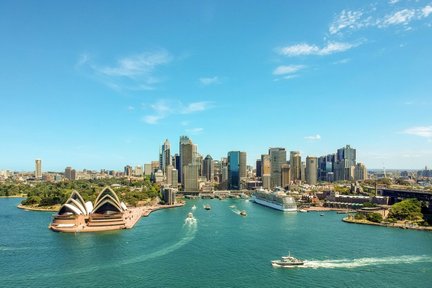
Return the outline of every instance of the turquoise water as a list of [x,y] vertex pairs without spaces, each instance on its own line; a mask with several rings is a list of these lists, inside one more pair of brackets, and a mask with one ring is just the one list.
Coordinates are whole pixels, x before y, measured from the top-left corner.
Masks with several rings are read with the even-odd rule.
[[[242,200],[190,200],[184,207],[158,211],[141,220],[133,229],[106,233],[87,233],[70,234],[56,233],[47,229],[52,213],[23,211],[15,207],[21,199],[0,199],[0,287],[432,287],[432,233],[349,224],[340,221],[343,216],[332,212],[326,212],[322,218],[319,213],[286,214]],[[295,269],[272,268],[270,261],[288,253],[289,250],[295,256],[306,260],[306,267]],[[196,225],[185,224],[185,219],[193,204],[198,207],[193,213],[198,220]],[[236,205],[238,210],[246,209],[248,217],[240,217],[230,205]],[[213,208],[209,211],[203,210],[204,203],[209,203]]]

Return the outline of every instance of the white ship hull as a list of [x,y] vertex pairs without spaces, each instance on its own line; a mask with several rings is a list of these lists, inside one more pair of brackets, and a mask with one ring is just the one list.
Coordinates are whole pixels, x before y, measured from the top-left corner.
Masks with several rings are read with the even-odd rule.
[[285,208],[283,205],[270,202],[264,201],[266,200],[258,199],[258,198],[254,196],[253,199],[254,202],[258,204],[272,208],[280,211],[287,212],[297,212],[297,208]]

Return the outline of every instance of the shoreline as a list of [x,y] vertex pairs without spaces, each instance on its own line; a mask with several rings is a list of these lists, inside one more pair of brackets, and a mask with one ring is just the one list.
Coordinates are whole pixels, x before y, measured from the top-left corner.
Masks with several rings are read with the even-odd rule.
[[43,208],[45,207],[35,207],[27,206],[20,204],[16,206],[18,207],[17,208],[24,210],[30,211],[41,212],[57,212],[60,208],[62,206],[55,207],[55,208],[51,206],[49,207]]
[[[308,212],[323,212],[334,211],[341,212],[345,212],[348,210],[345,208],[338,208],[326,207],[322,207],[310,206],[312,207],[304,208],[300,208],[306,210]],[[350,209],[349,211],[351,211]]]
[[357,224],[368,225],[385,227],[394,228],[405,229],[410,230],[427,231],[432,232],[432,227],[424,226],[408,226],[405,224],[393,223],[391,224],[377,223],[365,220],[358,220],[352,219],[348,217],[344,217],[341,221],[352,224]]
[[4,196],[0,196],[0,198],[26,198],[26,195],[24,194],[20,194],[22,195],[16,195]]

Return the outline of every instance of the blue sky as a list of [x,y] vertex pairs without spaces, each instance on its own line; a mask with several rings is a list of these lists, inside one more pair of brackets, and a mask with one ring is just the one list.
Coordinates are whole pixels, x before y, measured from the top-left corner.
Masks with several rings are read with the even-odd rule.
[[247,151],[249,165],[270,147],[284,147],[288,150],[300,150],[303,156],[328,154],[347,144],[357,149],[358,161],[364,162],[369,168],[421,168],[432,165],[432,1],[394,1],[385,1],[172,1],[0,1],[0,119],[2,129],[0,145],[0,169],[33,170],[35,158],[43,159],[43,170],[62,170],[69,165],[79,169],[122,169],[126,164],[137,165],[157,159],[159,146],[168,137],[174,153],[178,151],[179,135],[188,135],[197,144],[200,153],[218,159],[231,150]]

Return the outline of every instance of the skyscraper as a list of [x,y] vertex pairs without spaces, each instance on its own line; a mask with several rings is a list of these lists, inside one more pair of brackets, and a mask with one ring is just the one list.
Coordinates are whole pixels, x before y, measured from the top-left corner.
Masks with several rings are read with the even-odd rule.
[[291,178],[290,171],[290,167],[289,165],[285,163],[286,164],[282,164],[281,169],[281,178],[282,176],[281,183],[281,187],[285,188],[286,187],[290,184]]
[[351,148],[350,145],[346,145],[346,147],[341,148],[337,150],[335,168],[334,167],[335,179],[336,181],[345,180],[354,180],[354,168],[356,164],[356,149]]
[[228,188],[231,189],[236,190],[240,189],[241,179],[240,174],[242,171],[242,169],[246,170],[246,167],[242,167],[240,166],[247,163],[241,163],[241,157],[245,157],[246,156],[241,156],[241,154],[246,152],[235,151],[231,151],[229,152],[228,153]]
[[354,180],[366,180],[368,177],[368,175],[366,167],[363,163],[357,163],[354,170]]
[[167,138],[161,148],[161,158],[160,156],[161,161],[160,165],[162,170],[165,174],[166,172],[166,167],[172,164],[171,151],[170,147],[170,143],[168,139]]
[[281,166],[286,163],[286,152],[285,148],[270,148],[269,151],[271,170],[271,175],[270,173],[271,181],[271,188],[278,187],[280,187],[282,183],[281,182],[282,178],[281,171]]
[[306,183],[310,185],[316,185],[317,183],[317,176],[318,170],[317,161],[317,157],[306,156],[306,169],[305,173]]
[[187,192],[198,192],[199,190],[198,175],[198,166],[194,164],[190,163],[188,165],[184,166],[183,165],[184,183],[184,191]]
[[240,152],[239,155],[239,174],[240,180],[248,178],[247,177],[247,156],[246,152]]
[[180,161],[180,167],[178,167],[179,172],[182,176],[181,177],[181,181],[183,185],[184,183],[184,177],[183,168],[188,165],[192,164],[193,156],[193,150],[194,150],[192,141],[186,136],[181,136],[180,139],[179,143]]
[[292,181],[301,180],[301,159],[300,152],[298,151],[291,151],[290,154],[290,161],[291,175],[291,179]]
[[261,177],[262,169],[261,171],[262,164],[261,166],[262,161],[259,159],[257,159],[256,162],[256,177]]
[[40,159],[36,159],[35,162],[35,178],[40,179],[42,178],[42,164]]
[[209,155],[207,155],[203,161],[203,176],[205,176],[208,182],[209,181],[213,181],[214,175],[214,163],[212,157]]
[[268,154],[265,154],[261,155],[261,175],[258,176],[263,177],[263,175],[269,175],[271,174],[271,170],[270,157]]

